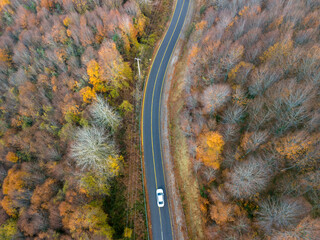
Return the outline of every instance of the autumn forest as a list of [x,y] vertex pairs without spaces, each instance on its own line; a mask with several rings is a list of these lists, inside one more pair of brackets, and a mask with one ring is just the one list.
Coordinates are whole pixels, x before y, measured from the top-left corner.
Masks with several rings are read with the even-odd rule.
[[320,114],[319,110],[320,64],[319,26],[320,2],[316,0],[268,0],[210,1],[200,1],[197,18],[189,28],[188,55],[184,88],[184,105],[180,115],[181,128],[187,140],[192,170],[198,181],[202,216],[206,239],[320,239],[320,172],[319,167],[320,141]]
[[[161,39],[173,8],[174,0],[0,0],[0,240],[16,239],[57,240],[147,239],[148,232],[145,217],[144,195],[141,177],[139,134],[139,118],[142,90],[157,42]],[[186,143],[188,160],[191,167],[184,170],[194,177],[196,197],[183,190],[183,178],[175,168],[187,229],[189,239],[247,240],[252,239],[320,240],[320,101],[320,0],[193,0],[191,24],[186,26],[182,53],[185,63],[180,71],[184,72],[180,99],[181,103],[176,119]],[[135,57],[141,58],[142,79],[139,77]],[[188,207],[188,201],[195,201],[199,211],[192,212]],[[182,145],[171,130],[170,144]],[[179,165],[180,158],[174,158],[175,167]],[[196,221],[201,227],[193,232]]]
[[[170,7],[168,0],[151,7],[147,1],[97,0],[0,0],[0,7],[0,194],[0,239],[122,239],[130,237],[132,233],[125,216],[126,204],[124,185],[127,183],[126,171],[129,159],[127,145],[128,137],[138,133],[134,129],[132,120],[139,97],[136,92],[141,90],[141,86],[137,86],[134,57],[139,56],[145,59],[151,58],[155,42],[161,36],[165,20],[157,19],[160,7],[165,17]],[[142,219],[135,233],[141,240],[145,237],[144,209],[135,210],[135,219]]]

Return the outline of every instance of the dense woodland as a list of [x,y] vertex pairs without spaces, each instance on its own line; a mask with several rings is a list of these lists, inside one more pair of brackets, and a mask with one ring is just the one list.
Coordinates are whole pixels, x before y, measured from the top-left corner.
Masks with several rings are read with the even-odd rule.
[[319,110],[320,76],[320,2],[316,0],[206,0],[199,11],[201,16],[188,31],[190,35],[189,42],[188,76],[185,80],[185,104],[181,116],[181,126],[187,137],[194,171],[200,184],[201,208],[206,227],[206,239],[306,239],[313,240],[320,239],[320,172],[319,168],[320,138],[320,114]]
[[149,23],[153,13],[148,1],[96,0],[0,0],[0,187],[0,239],[110,239],[130,236],[133,230],[125,229],[121,218],[124,213],[108,214],[114,211],[120,211],[115,203],[112,207],[109,202],[116,202],[110,196],[114,188],[114,179],[119,176],[126,161],[124,146],[118,143],[123,133],[123,119],[133,113],[135,84],[133,80],[134,70],[134,57],[152,48],[157,36],[153,33]]

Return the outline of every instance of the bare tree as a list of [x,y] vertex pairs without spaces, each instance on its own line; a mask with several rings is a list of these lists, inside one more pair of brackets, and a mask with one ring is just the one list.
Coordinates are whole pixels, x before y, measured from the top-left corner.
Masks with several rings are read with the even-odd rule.
[[284,198],[280,199],[275,198],[271,198],[264,201],[260,204],[260,207],[257,213],[257,217],[258,225],[269,235],[273,230],[277,230],[288,229],[297,225],[302,218],[307,215],[310,209],[306,203],[302,200]]
[[271,70],[271,66],[263,65],[265,66],[259,68],[255,70],[251,76],[251,83],[248,90],[249,90],[249,94],[253,96],[259,95],[263,95],[266,90],[273,84],[279,80],[281,78],[282,74],[280,70],[276,71],[277,70]]
[[203,111],[207,114],[213,114],[216,112],[224,105],[230,100],[231,90],[230,86],[226,84],[215,84],[213,85],[208,87],[203,93],[201,99],[201,103],[202,103],[204,107]]
[[310,131],[313,131],[320,128],[320,110],[318,109],[317,111],[313,112],[310,120],[308,123],[308,127]]
[[255,151],[262,143],[266,142],[266,141],[268,137],[268,132],[266,131],[257,131],[259,132],[254,132],[251,134],[249,133],[245,139],[243,139],[242,147],[243,147],[247,154],[248,153],[252,151]]
[[83,54],[81,55],[81,59],[82,63],[86,65],[87,65],[93,58],[94,60],[97,55],[97,54],[93,47],[92,46],[88,46],[85,50]]
[[94,35],[91,30],[87,25],[86,20],[84,16],[81,16],[80,21],[80,40],[83,46],[86,47],[88,45],[92,44],[94,41]]
[[197,160],[193,160],[193,169],[196,175],[201,168],[202,168],[203,164],[202,162]]
[[97,97],[96,102],[91,106],[90,111],[91,114],[93,118],[93,122],[98,126],[103,128],[104,127],[109,127],[111,131],[111,132],[115,132],[120,124],[121,119],[119,115],[114,111],[104,99],[98,96]]
[[[297,84],[295,79],[291,79],[290,81],[282,82],[276,85],[268,91],[267,96],[273,102],[270,109],[277,121],[274,127],[276,133],[281,134],[287,130],[292,127],[297,127],[301,124],[305,122],[305,120],[309,118],[309,109],[310,103],[314,97],[313,90],[314,90],[312,86],[303,84]],[[283,94],[285,92],[288,94]]]
[[114,143],[109,136],[105,134],[104,130],[98,127],[91,127],[79,128],[75,135],[75,140],[71,147],[71,156],[76,160],[76,164],[83,170],[91,170],[105,173],[106,174],[113,175],[110,171],[110,157],[112,158],[116,157],[116,151]]
[[124,10],[127,14],[132,16],[137,17],[140,15],[141,11],[139,7],[139,6],[136,1],[127,1],[123,6]]
[[237,124],[241,123],[244,116],[245,110],[245,108],[241,106],[239,106],[233,105],[233,106],[227,109],[224,113],[223,119],[224,123],[229,124]]
[[276,232],[273,236],[272,234],[271,240],[281,240],[285,239],[300,240],[318,240],[320,237],[320,220],[318,219],[311,219],[310,217],[306,217],[301,221],[297,227],[292,230],[286,231]]
[[320,83],[320,70],[319,72],[320,64],[319,58],[320,54],[320,48],[318,47],[314,47],[309,50],[309,51],[302,59],[301,64],[299,64],[299,71],[297,75],[298,79],[300,80],[305,79],[309,81],[311,83],[319,87]]
[[214,179],[216,175],[217,171],[216,173],[216,170],[210,167],[206,167],[204,171],[203,170],[203,175],[207,182],[208,180],[208,182]]
[[238,140],[240,131],[239,127],[235,124],[225,124],[225,125],[223,129],[223,136],[225,141],[228,142],[234,142]]
[[222,67],[222,68],[226,70],[227,72],[228,73],[231,68],[240,61],[243,55],[244,51],[244,47],[241,45],[237,44],[233,44],[227,54],[221,59]]
[[261,129],[265,129],[266,128],[268,123],[272,120],[272,116],[273,116],[271,109],[267,108],[267,105],[266,101],[267,100],[262,97],[257,97],[259,98],[255,98],[255,100],[250,102],[248,105],[248,111],[249,115],[248,124],[248,129],[252,131],[257,131]]
[[265,190],[271,179],[272,174],[268,166],[263,160],[259,159],[250,158],[249,160],[241,162],[237,165],[229,172],[227,177],[228,179],[225,185],[226,189],[230,194],[236,198],[248,198],[252,196]]

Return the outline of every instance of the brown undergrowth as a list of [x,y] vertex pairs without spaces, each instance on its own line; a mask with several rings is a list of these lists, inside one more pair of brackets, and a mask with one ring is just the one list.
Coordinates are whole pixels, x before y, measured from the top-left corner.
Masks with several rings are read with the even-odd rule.
[[[185,213],[188,230],[188,235],[193,239],[204,239],[203,230],[203,222],[199,206],[201,203],[199,186],[197,180],[192,172],[192,164],[189,155],[186,139],[180,127],[180,111],[182,108],[184,103],[182,95],[183,95],[184,84],[183,79],[184,79],[185,69],[184,67],[186,63],[183,57],[182,57],[176,67],[172,81],[169,103],[168,108],[169,106],[170,137],[171,152],[173,156],[175,165],[175,174],[179,187],[183,207]],[[183,56],[187,53],[184,53]]]

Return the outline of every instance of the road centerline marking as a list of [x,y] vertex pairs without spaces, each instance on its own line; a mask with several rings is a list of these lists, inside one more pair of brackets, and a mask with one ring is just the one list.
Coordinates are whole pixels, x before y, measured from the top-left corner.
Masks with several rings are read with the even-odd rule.
[[[185,22],[185,18],[184,17],[180,33],[179,34],[176,42],[172,51],[163,77],[162,82],[160,93],[160,97],[158,109],[158,114],[159,118],[158,121],[158,125],[160,133],[159,135],[160,149],[161,158],[162,164],[163,174],[165,182],[166,183],[165,177],[163,159],[162,155],[162,151],[161,132],[161,123],[160,125],[161,119],[161,105],[163,88],[164,84],[164,80],[167,74],[168,67],[170,63],[172,56],[177,44],[179,39]],[[173,231],[171,218],[171,214],[170,207],[168,207],[170,220],[170,224],[172,235],[173,237]],[[190,1],[188,1],[187,10],[186,9],[187,13],[189,9],[189,5]],[[165,183],[165,188],[167,194],[167,190],[166,185]],[[169,201],[167,201],[168,203],[169,206]]]
[[156,188],[158,188],[157,183],[156,171],[155,164],[154,150],[153,141],[153,103],[154,97],[155,87],[157,83],[158,77],[161,67],[163,63],[164,58],[167,52],[169,46],[171,42],[173,36],[175,32],[180,19],[181,15],[184,5],[185,1],[183,1],[183,4],[180,11],[177,22],[176,21],[175,27],[172,33],[169,41],[166,48],[161,60],[157,73],[154,84],[153,88],[151,104],[151,143],[152,149],[153,165],[155,174]]
[[[178,25],[181,20],[181,16],[182,12],[185,7],[185,0],[183,0],[182,4],[177,21],[174,28],[162,57],[157,73],[154,83],[153,90],[151,98],[152,98],[151,111],[151,135],[152,153],[154,173],[156,188],[158,188],[157,178],[155,165],[155,161],[153,141],[154,141],[153,134],[153,107],[155,88],[157,83],[160,70],[163,65],[164,59],[168,51],[169,46],[172,42],[172,37],[176,34],[176,30]],[[144,144],[144,135],[143,131],[144,115],[145,102],[146,94],[151,73],[154,66],[154,63],[158,55],[159,51],[162,46],[165,39],[169,37],[168,33],[171,26],[172,29],[172,22],[176,13],[177,8],[179,0],[177,0],[175,5],[174,12],[171,17],[170,25],[167,29],[166,33],[162,39],[155,56],[153,59],[150,70],[147,77],[147,81],[144,90],[142,103],[141,122],[141,136],[142,148]],[[159,207],[159,213],[161,229],[161,236],[163,240],[162,220],[161,211]],[[161,164],[163,168],[162,152],[160,151],[161,160]],[[172,234],[172,228],[171,217],[169,220]],[[179,32],[178,39],[180,36],[181,32]],[[167,64],[165,73],[167,70],[168,64]],[[161,93],[163,84],[162,82],[161,89]],[[168,206],[169,213],[170,212],[169,205]],[[171,59],[172,54],[171,52],[170,59]],[[174,49],[176,45],[176,41],[174,47]],[[161,148],[161,142],[160,144],[160,150]],[[184,23],[185,18],[182,22]],[[159,131],[160,134],[160,128]],[[166,183],[165,186],[166,189]],[[161,100],[161,95],[160,98]]]
[[[169,41],[166,48],[161,60],[157,73],[154,84],[153,89],[152,95],[151,110],[151,140],[152,152],[153,162],[155,177],[156,185],[156,189],[158,189],[157,182],[156,170],[155,165],[154,149],[153,142],[153,107],[154,97],[155,87],[157,83],[158,79],[158,76],[163,63],[163,61],[167,52],[169,46],[175,33],[177,27],[181,17],[181,14],[183,10],[185,4],[185,0],[184,0],[180,10],[178,18],[174,29],[172,33]],[[162,222],[160,208],[159,210],[159,214],[161,229],[161,233],[162,231]],[[169,217],[169,218],[171,230],[172,233],[172,225],[171,220],[169,215]]]
[[174,9],[172,16],[171,14],[170,24],[165,33],[164,37],[162,38],[158,48],[154,57],[151,64],[150,70],[148,73],[146,81],[143,92],[142,106],[141,111],[141,126],[140,130],[141,134],[141,142],[143,147],[143,119],[144,107],[146,92],[150,76],[151,71],[153,67],[154,62],[164,40],[168,32],[172,21],[174,16],[174,14],[176,11],[177,5],[179,0],[177,0]]
[[155,176],[156,188],[158,188],[157,181],[155,163],[154,151],[153,140],[153,104],[155,88],[160,70],[165,56],[167,52],[168,48],[170,44],[181,16],[182,11],[185,1],[183,1],[183,5],[179,13],[178,19],[175,25],[175,27],[171,35],[166,48],[163,55],[156,75],[151,99],[152,99],[151,106],[151,142],[152,150],[153,164]]

